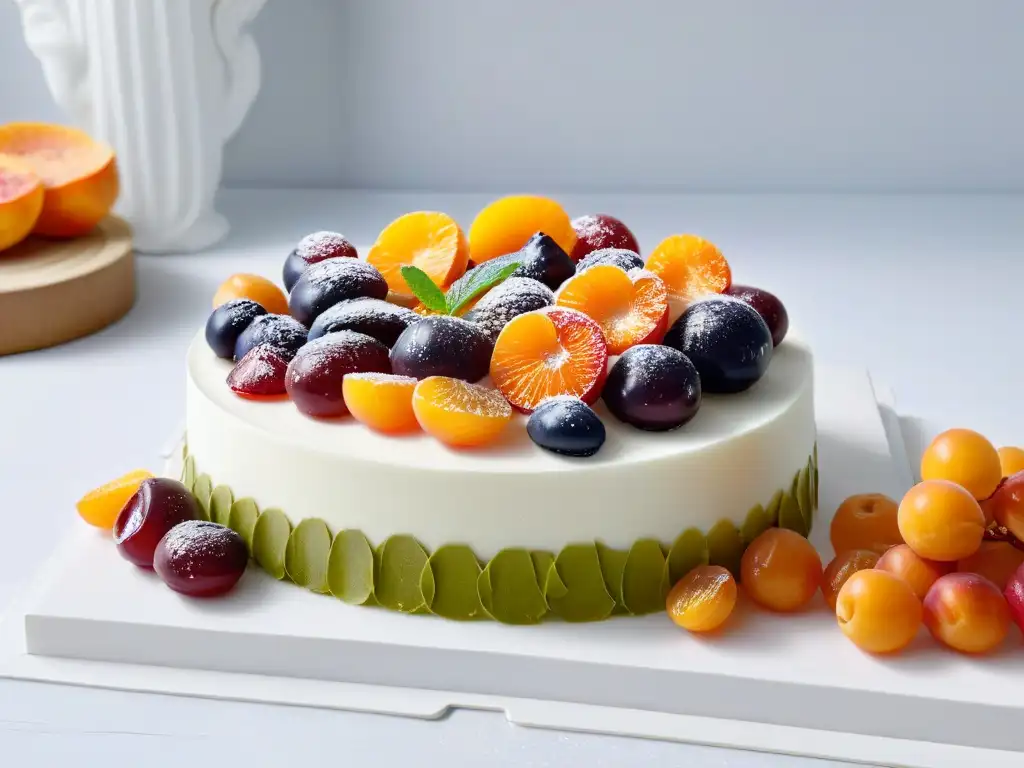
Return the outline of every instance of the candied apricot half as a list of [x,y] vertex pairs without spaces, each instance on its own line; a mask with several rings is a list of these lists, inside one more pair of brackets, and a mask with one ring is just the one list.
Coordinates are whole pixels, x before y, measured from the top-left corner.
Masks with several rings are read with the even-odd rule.
[[420,427],[413,409],[413,395],[418,380],[412,377],[384,373],[366,372],[346,374],[343,383],[343,398],[350,412],[356,420],[382,433],[396,434],[418,431]]
[[41,213],[44,202],[44,187],[30,165],[12,156],[0,155],[0,252],[22,241],[31,233]]
[[608,348],[601,328],[595,321],[580,311],[564,307],[551,306],[525,313],[514,318],[501,330],[491,356],[490,373],[493,382],[512,406],[525,413],[530,413],[546,398],[558,395],[571,395],[591,404],[597,400],[607,375]]
[[259,304],[270,314],[289,314],[288,300],[282,289],[266,278],[256,274],[236,273],[227,278],[218,288],[213,298],[212,304],[215,309],[227,302],[236,299],[248,299]]
[[418,382],[413,392],[412,405],[416,420],[423,429],[441,442],[454,447],[479,447],[493,442],[499,438],[512,418],[512,408],[497,390],[458,379],[440,376],[430,376]]
[[500,198],[492,202],[479,212],[472,223],[469,232],[469,256],[476,265],[491,259],[520,250],[535,233],[542,232],[550,236],[567,254],[571,253],[578,237],[563,206],[551,198],[533,195],[515,195]]
[[111,531],[120,512],[127,502],[136,492],[143,481],[154,476],[147,470],[134,470],[87,493],[76,504],[76,509],[84,521],[98,528]]
[[466,271],[469,257],[469,247],[463,231],[456,221],[445,213],[430,211],[416,211],[401,216],[390,223],[381,231],[367,256],[367,262],[376,268],[385,279],[390,290],[401,295],[413,294],[400,271],[403,266],[416,266],[429,276],[440,288],[446,289]]
[[784,528],[769,528],[752,541],[743,554],[741,560],[741,582],[748,595],[761,606],[777,612],[789,612],[799,610],[809,603],[822,584],[823,570],[819,555],[807,539],[795,532]]
[[40,123],[11,123],[0,127],[0,153],[17,156],[30,166],[42,182],[45,190],[43,206],[33,230],[37,234],[49,237],[66,238],[81,236],[89,232],[110,212],[119,194],[119,177],[115,154],[110,147],[93,139],[84,132],[70,127]]
[[591,267],[578,273],[563,284],[556,295],[556,304],[581,311],[596,321],[602,329],[611,355],[621,355],[626,349],[639,344],[655,344],[660,342],[667,330],[669,310],[667,288],[661,279],[648,270],[634,269],[628,273],[618,266],[601,264]]
[[708,294],[722,294],[731,286],[732,276],[729,264],[718,247],[704,238],[691,234],[678,234],[670,236],[659,243],[646,259],[645,267],[663,280],[673,300],[688,302]]
[[705,632],[714,630],[721,626],[733,612],[737,599],[738,591],[735,579],[726,568],[714,565],[701,565],[692,569],[675,584],[669,592],[666,601],[667,612],[674,623],[691,632]]

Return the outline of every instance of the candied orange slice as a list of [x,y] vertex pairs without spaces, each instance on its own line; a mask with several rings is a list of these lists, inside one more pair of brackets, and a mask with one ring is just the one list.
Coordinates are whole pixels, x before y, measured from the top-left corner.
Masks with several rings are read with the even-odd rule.
[[535,233],[542,232],[550,236],[568,254],[572,252],[577,236],[567,213],[559,203],[549,198],[531,195],[519,195],[500,198],[492,202],[478,213],[469,230],[469,244],[470,256],[475,265],[503,255],[519,251]]
[[657,245],[648,257],[644,266],[664,281],[672,299],[688,302],[705,295],[723,293],[729,288],[732,278],[729,265],[717,246],[701,237],[691,234],[671,235]]
[[440,441],[454,447],[479,447],[493,442],[499,438],[511,419],[512,409],[501,393],[494,389],[458,379],[440,376],[433,376],[421,380],[415,387],[412,403],[417,421],[424,430]]
[[24,240],[31,232],[42,210],[44,202],[44,189],[40,180],[28,164],[12,156],[0,155],[0,252]]
[[349,373],[344,377],[342,385],[344,402],[355,419],[377,431],[393,434],[417,431],[419,427],[412,405],[413,394],[418,381],[414,378],[384,373],[366,372]]
[[424,271],[441,289],[446,289],[466,271],[469,257],[469,248],[463,231],[454,219],[442,212],[419,211],[406,214],[396,219],[385,227],[368,253],[367,261],[383,275],[391,291],[401,295],[411,295],[412,292],[401,273],[402,266],[413,265]]
[[122,508],[138,489],[143,480],[153,477],[151,473],[145,470],[134,470],[89,492],[77,502],[76,508],[81,518],[91,525],[104,529],[112,529],[115,521]]
[[282,289],[271,281],[259,275],[244,273],[238,273],[230,276],[220,285],[213,298],[212,307],[216,308],[233,299],[248,299],[259,304],[271,314],[289,314],[288,300]]

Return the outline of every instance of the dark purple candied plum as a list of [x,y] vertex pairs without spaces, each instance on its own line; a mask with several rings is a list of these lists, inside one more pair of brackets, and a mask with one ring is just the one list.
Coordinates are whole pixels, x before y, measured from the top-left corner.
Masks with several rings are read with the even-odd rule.
[[509,321],[518,315],[554,304],[554,292],[542,283],[534,279],[521,277],[510,277],[487,293],[480,299],[472,310],[464,315],[464,319],[477,324],[494,340]]
[[345,375],[356,372],[391,373],[387,347],[372,337],[351,331],[338,331],[311,341],[301,348],[288,365],[285,381],[287,393],[300,412],[315,418],[333,418],[345,415],[348,411],[344,401],[342,388]]
[[301,275],[310,265],[334,258],[358,258],[357,250],[352,243],[339,233],[330,231],[320,231],[304,236],[287,257],[283,269],[283,280],[286,291],[290,291]]
[[762,289],[751,286],[732,284],[725,294],[737,298],[754,308],[761,316],[767,325],[771,334],[773,346],[777,347],[783,340],[788,332],[789,322],[787,310],[779,298],[770,292]]
[[573,261],[579,262],[592,252],[601,249],[625,249],[639,253],[639,246],[636,237],[621,220],[606,214],[592,214],[579,217],[572,221],[572,226],[578,237],[571,254]]
[[705,393],[734,393],[746,390],[759,380],[768,369],[773,349],[771,334],[766,323],[754,308],[736,298],[720,296],[697,301],[689,306],[668,331],[662,343],[685,353],[700,372],[701,384]]
[[693,363],[678,350],[659,345],[643,344],[628,348],[618,359],[611,369],[605,384],[602,397],[610,412],[621,421],[643,430],[652,431],[665,431],[678,428],[690,421],[699,410],[702,396],[702,379]]
[[234,360],[239,361],[254,348],[261,345],[268,345],[278,351],[286,360],[290,360],[307,341],[307,328],[289,315],[267,314],[256,317],[239,336],[234,346]]
[[577,267],[577,273],[595,265],[612,265],[617,266],[627,272],[635,268],[644,268],[643,261],[635,251],[621,248],[604,248],[592,252],[578,262]]
[[280,351],[268,345],[256,346],[236,363],[226,380],[231,390],[242,397],[256,399],[279,396],[285,394],[285,377],[289,360],[282,355]]
[[543,401],[530,416],[527,425],[528,436],[540,447],[557,454],[576,457],[588,457],[594,455],[606,441],[606,429],[597,414],[581,400],[571,396],[565,395],[553,397]]
[[114,524],[113,535],[116,547],[123,557],[139,567],[152,568],[158,543],[171,529],[180,523],[202,517],[199,505],[193,494],[179,481],[167,478],[148,478],[142,482],[139,488],[123,507]]
[[488,374],[493,343],[490,337],[481,327],[464,319],[443,315],[425,317],[407,328],[399,337],[391,351],[392,373],[422,379],[432,376],[443,376],[477,382]]
[[342,258],[326,260],[309,266],[296,282],[289,295],[289,309],[292,316],[308,328],[322,312],[341,301],[363,297],[382,299],[387,297],[388,289],[386,281],[375,267],[357,259]]
[[217,523],[199,520],[191,520],[178,524],[165,534],[157,545],[153,563],[154,569],[167,586],[179,593],[194,597],[211,597],[223,595],[232,589],[242,576],[247,566],[249,555],[245,541],[236,531]]
[[218,357],[226,359],[233,359],[236,342],[241,334],[252,322],[258,316],[266,315],[268,311],[259,304],[248,299],[233,299],[214,309],[207,321],[205,328],[205,338],[209,346]]
[[[553,238],[541,232],[536,232],[520,251],[504,255],[491,260],[487,264],[520,262],[520,265],[511,276],[524,277],[536,280],[555,290],[566,280],[575,274],[576,266],[572,260]],[[467,271],[462,280],[468,279],[471,271]]]
[[360,298],[341,302],[331,307],[317,317],[309,330],[309,341],[340,330],[351,330],[371,336],[389,348],[393,346],[400,334],[410,325],[420,320],[421,316],[409,309],[389,302],[374,298]]

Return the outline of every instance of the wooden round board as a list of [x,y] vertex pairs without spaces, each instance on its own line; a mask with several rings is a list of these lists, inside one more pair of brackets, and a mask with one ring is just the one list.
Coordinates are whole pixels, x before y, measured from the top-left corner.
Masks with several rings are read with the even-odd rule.
[[124,316],[133,305],[135,298],[135,281],[131,231],[126,222],[115,217],[107,217],[90,235],[68,240],[50,240],[33,237],[9,250],[0,252],[0,355],[50,347],[99,331]]

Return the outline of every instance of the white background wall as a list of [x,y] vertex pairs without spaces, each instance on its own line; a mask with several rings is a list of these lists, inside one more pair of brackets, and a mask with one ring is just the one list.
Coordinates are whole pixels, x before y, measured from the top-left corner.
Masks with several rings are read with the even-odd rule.
[[[263,54],[265,87],[244,128],[228,148],[226,179],[232,184],[490,189],[670,188],[690,190],[782,189],[1024,191],[1024,0],[412,0],[270,0],[254,27]],[[0,0],[0,119],[57,118],[36,66],[20,39],[17,11],[11,0]]]

